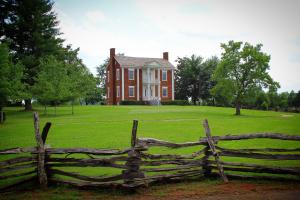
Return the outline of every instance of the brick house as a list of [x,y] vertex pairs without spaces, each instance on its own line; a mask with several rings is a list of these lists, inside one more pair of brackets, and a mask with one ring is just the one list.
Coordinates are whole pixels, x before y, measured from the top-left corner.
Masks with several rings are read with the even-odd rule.
[[124,56],[115,54],[115,48],[110,48],[110,58],[106,73],[107,74],[106,85],[106,90],[107,104],[116,105],[123,101],[149,101],[153,100],[168,101],[174,100],[174,67],[168,60],[168,52],[163,52],[163,58],[155,58],[133,57]]

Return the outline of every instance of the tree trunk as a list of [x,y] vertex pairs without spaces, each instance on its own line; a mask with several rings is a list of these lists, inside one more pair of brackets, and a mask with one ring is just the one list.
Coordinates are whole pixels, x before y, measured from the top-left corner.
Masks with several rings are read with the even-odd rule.
[[241,105],[238,101],[236,104],[236,114],[235,112],[236,115],[240,115],[240,111]]
[[56,115],[56,102],[55,104],[55,117]]
[[25,99],[25,111],[32,111],[32,106],[31,99]]
[[47,111],[46,104],[44,106],[44,114],[47,115]]
[[72,115],[74,115],[74,100],[72,100]]

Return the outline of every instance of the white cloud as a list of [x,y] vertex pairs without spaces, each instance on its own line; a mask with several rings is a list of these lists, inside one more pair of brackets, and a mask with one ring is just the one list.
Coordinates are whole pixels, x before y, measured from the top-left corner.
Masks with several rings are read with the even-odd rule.
[[93,23],[96,23],[105,21],[106,17],[105,16],[102,12],[98,11],[88,11],[90,12],[86,13],[87,20],[88,20]]
[[[54,7],[61,22],[60,26],[68,43],[72,43],[74,47],[80,47],[80,55],[91,70],[95,73],[95,66],[101,63],[109,54],[109,48],[114,47],[119,52],[134,56],[162,57],[162,51],[170,51],[170,60],[174,63],[175,58],[195,54],[207,57],[221,54],[220,43],[233,39],[247,41],[253,44],[262,43],[264,51],[271,55],[271,76],[282,84],[282,90],[300,89],[300,81],[298,77],[300,73],[300,62],[297,56],[300,55],[300,14],[298,10],[300,2],[291,0],[286,1],[256,0],[249,1],[239,0],[230,0],[222,1],[212,0],[208,1],[200,0],[135,0],[134,4],[136,9],[141,13],[139,17],[142,23],[129,24],[131,19],[124,13],[110,13],[112,16],[106,16],[104,10],[93,8],[81,15],[82,18],[78,24],[77,16],[70,16],[58,7]],[[112,25],[119,28],[115,30],[108,25]],[[150,35],[148,30],[153,30]]]

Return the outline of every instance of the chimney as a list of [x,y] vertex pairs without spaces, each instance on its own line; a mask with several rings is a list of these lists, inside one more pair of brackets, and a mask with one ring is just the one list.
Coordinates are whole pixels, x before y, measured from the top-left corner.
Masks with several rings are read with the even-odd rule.
[[168,52],[163,52],[163,59],[168,60],[169,56],[168,57]]
[[115,48],[111,48],[110,51],[110,59],[112,59],[115,55]]

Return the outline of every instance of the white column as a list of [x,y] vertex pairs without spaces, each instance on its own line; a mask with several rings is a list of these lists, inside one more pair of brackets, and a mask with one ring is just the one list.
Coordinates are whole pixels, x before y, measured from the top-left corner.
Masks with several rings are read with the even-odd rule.
[[160,69],[158,69],[158,84],[159,82],[158,87],[158,96],[159,100],[161,100],[160,91],[160,87],[161,83],[160,78]]
[[124,101],[124,69],[122,66],[122,101]]
[[137,99],[139,102],[139,68],[137,68]]
[[172,100],[174,100],[174,71],[172,68]]
[[148,66],[147,71],[147,81],[148,79],[147,88],[147,99],[150,100],[150,69]]
[[155,71],[157,70],[153,69],[153,73],[154,71],[153,76],[153,80],[152,80],[154,84],[153,89],[153,97],[156,97],[155,93],[156,89],[155,90],[156,86],[155,73]]

